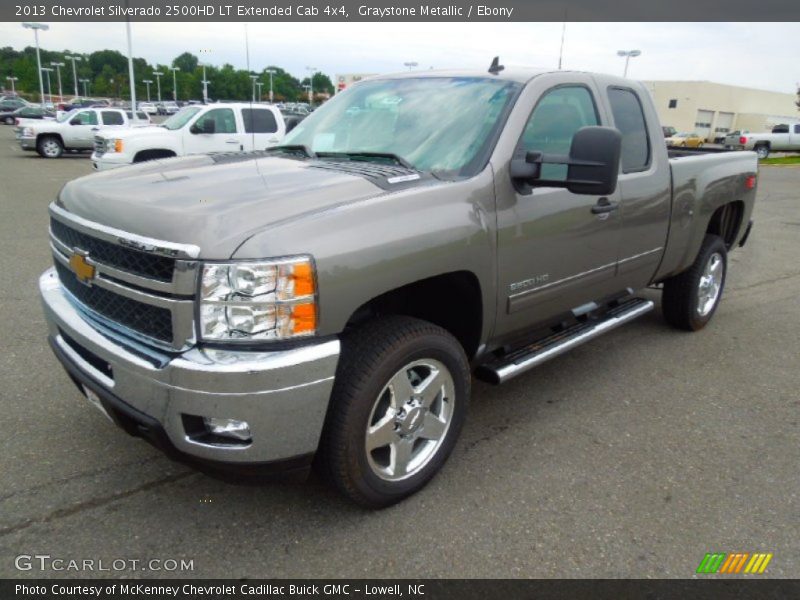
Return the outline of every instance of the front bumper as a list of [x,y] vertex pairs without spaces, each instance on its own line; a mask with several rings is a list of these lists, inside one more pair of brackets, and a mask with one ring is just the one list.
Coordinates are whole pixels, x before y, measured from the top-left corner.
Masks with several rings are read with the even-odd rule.
[[100,155],[94,152],[91,157],[93,168],[98,171],[102,171],[131,165],[132,164],[126,155],[111,153]]
[[36,151],[36,137],[27,137],[17,136],[17,139],[20,145],[21,149],[28,151]]
[[[142,436],[175,457],[214,467],[228,466],[237,471],[255,471],[272,463],[294,464],[308,458],[316,451],[331,393],[340,347],[338,339],[286,350],[267,352],[215,350],[195,348],[178,355],[152,353],[134,342],[129,345],[116,334],[90,322],[66,295],[52,267],[40,277],[39,285],[52,349],[74,381],[93,390],[116,422],[130,433]],[[245,444],[223,444],[203,442],[192,424],[204,416],[241,420],[249,423],[253,440]]]

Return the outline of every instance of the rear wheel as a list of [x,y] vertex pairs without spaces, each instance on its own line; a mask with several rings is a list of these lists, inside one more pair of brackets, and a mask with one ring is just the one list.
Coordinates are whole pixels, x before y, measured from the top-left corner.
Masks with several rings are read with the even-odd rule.
[[13,125],[15,120],[14,119],[13,117],[6,117],[4,120],[5,124],[9,125]]
[[445,330],[428,322],[406,317],[388,317],[367,324],[345,338],[318,460],[326,475],[340,491],[361,505],[374,508],[393,504],[421,489],[441,468],[453,448],[465,417],[470,390],[470,371],[464,351],[458,341]]
[[759,159],[767,159],[770,153],[770,149],[768,145],[763,144],[755,147],[754,149]]
[[37,151],[43,158],[57,158],[61,157],[64,151],[64,148],[61,142],[57,137],[51,136],[42,136],[37,143]]
[[727,253],[725,244],[719,236],[707,234],[695,261],[689,269],[665,281],[662,298],[662,308],[665,319],[671,326],[690,331],[696,331],[704,327],[711,319],[719,303],[724,289],[727,267]]

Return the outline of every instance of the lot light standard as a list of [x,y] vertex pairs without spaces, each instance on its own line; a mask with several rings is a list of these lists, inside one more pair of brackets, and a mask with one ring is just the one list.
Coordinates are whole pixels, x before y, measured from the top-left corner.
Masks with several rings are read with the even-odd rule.
[[62,84],[60,74],[60,68],[66,65],[62,62],[51,62],[50,64],[56,68],[58,85],[59,94],[59,98],[60,102],[63,102],[63,97]]
[[257,98],[258,102],[261,102],[262,96],[262,94],[261,89],[263,84],[260,80],[256,82],[257,90]]
[[90,80],[87,78],[83,78],[79,80],[83,84],[84,96],[88,98],[88,90],[87,86]]
[[404,66],[408,68],[410,72],[413,68],[418,66],[418,62],[411,61],[409,62],[404,62]]
[[309,104],[313,106],[313,78],[314,74],[317,70],[316,67],[306,66],[306,70],[309,71]]
[[269,73],[270,79],[270,84],[269,99],[270,103],[273,103],[273,76],[276,72],[276,70],[274,69],[267,69],[266,72]]
[[46,31],[49,29],[49,25],[35,22],[23,22],[22,24],[24,28],[32,29],[34,31],[36,48],[37,64],[39,80],[40,94],[40,102],[44,108],[44,88],[43,84],[41,60],[40,55],[38,30]]
[[[203,70],[203,78],[202,82],[203,86],[203,103],[206,104],[208,103],[208,99],[207,88],[209,82],[206,75],[206,67],[207,61],[204,59],[201,63]],[[199,51],[201,55],[206,55],[206,56],[210,54],[210,49],[202,49]]]
[[16,95],[15,88],[15,82],[18,81],[18,77],[8,76],[5,78],[10,81],[11,85],[12,95]]
[[181,70],[180,69],[179,67],[170,67],[171,72],[172,70],[173,76],[173,99],[176,103],[177,101],[177,87],[176,72]]
[[250,75],[250,76],[252,83],[252,97],[251,102],[255,103],[256,97],[256,84],[257,76],[255,75]]
[[627,77],[629,62],[630,58],[637,57],[641,55],[641,51],[636,49],[632,50],[618,50],[617,55],[621,57],[625,57],[625,65],[624,70],[623,77]]
[[46,67],[42,67],[42,71],[46,72],[47,80],[47,90],[48,102],[52,103],[51,83],[50,78],[50,74],[54,69]]
[[160,78],[163,74],[163,72],[152,72],[154,73],[152,74],[156,76],[157,88],[157,93],[158,101],[160,104],[161,100],[161,93],[160,82]]
[[64,57],[66,60],[70,60],[72,63],[73,76],[74,84],[74,94],[77,98],[79,94],[78,85],[78,81],[76,67],[76,61],[81,61],[83,57],[77,56],[68,55]]
[[150,86],[153,82],[152,80],[146,79],[142,81],[146,84],[147,94],[147,101],[149,102],[151,101],[150,92]]

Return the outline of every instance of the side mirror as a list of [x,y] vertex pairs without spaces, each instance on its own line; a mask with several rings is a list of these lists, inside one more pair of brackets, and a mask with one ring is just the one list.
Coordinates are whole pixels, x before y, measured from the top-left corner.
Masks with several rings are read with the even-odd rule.
[[[616,190],[620,162],[622,137],[617,129],[606,127],[592,126],[582,128],[574,134],[571,144],[569,156],[547,155],[540,152],[527,152],[524,159],[516,158],[511,161],[510,174],[519,193],[530,193],[532,187],[563,187],[576,194],[591,195],[610,195]],[[541,164],[564,164],[568,166],[566,180],[546,180],[540,178]]]
[[194,134],[215,134],[215,121],[212,119],[202,119],[193,124],[190,129],[190,132]]
[[285,129],[287,134],[296,127],[300,123],[302,119],[298,117],[294,116],[290,116],[285,118]]
[[70,120],[70,125],[81,125],[82,123],[81,119],[77,117],[74,118]]

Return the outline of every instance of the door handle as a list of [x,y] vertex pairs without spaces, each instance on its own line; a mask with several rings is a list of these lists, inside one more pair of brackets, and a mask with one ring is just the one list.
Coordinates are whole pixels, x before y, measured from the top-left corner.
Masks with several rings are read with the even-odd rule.
[[225,143],[230,144],[237,144],[239,143],[238,140],[232,139],[234,140],[226,140]]
[[618,209],[619,205],[617,202],[611,202],[605,197],[601,197],[598,201],[591,209],[592,214],[600,215],[601,214],[606,214],[614,211]]

